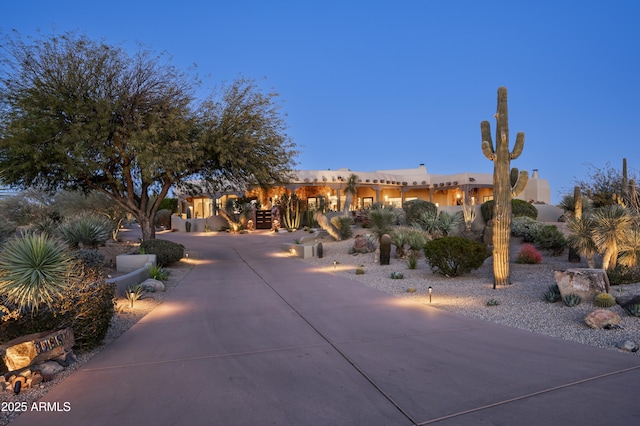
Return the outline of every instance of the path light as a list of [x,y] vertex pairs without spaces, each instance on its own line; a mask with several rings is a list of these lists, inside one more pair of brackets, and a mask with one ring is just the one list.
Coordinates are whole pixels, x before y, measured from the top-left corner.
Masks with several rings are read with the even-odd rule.
[[335,259],[333,262],[334,270],[335,270],[337,265],[337,261]]
[[130,290],[129,298],[130,302],[130,308],[133,308],[134,300],[135,296],[135,292],[132,290]]
[[432,300],[432,290],[433,290],[432,286],[430,286],[428,287],[429,297],[429,301],[431,304]]

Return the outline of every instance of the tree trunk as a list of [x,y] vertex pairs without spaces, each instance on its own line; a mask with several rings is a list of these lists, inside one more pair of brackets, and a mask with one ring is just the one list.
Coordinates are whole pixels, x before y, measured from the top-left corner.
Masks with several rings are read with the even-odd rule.
[[155,228],[153,219],[146,216],[139,215],[137,219],[142,232],[142,240],[144,241],[152,239],[155,239]]

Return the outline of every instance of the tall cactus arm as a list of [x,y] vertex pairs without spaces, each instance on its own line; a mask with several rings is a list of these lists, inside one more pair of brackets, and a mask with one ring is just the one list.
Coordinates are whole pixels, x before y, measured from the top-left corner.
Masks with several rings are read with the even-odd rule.
[[481,124],[482,146],[482,151],[486,158],[492,161],[495,159],[495,152],[493,146],[490,128],[490,123],[487,121],[482,121]]
[[521,154],[523,150],[524,144],[525,135],[524,132],[518,132],[516,136],[516,140],[515,143],[514,148],[510,155],[510,159],[517,159]]
[[511,192],[512,196],[516,196],[522,192],[523,192],[528,182],[528,172],[526,171],[520,171],[517,180],[513,186],[512,187]]

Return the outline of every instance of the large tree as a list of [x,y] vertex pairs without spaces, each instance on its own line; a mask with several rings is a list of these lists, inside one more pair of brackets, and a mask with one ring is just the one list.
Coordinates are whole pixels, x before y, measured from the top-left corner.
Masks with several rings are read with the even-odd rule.
[[153,218],[161,202],[171,187],[195,178],[208,182],[241,183],[251,181],[262,185],[284,180],[291,169],[295,145],[286,133],[284,119],[275,93],[263,93],[254,81],[241,78],[221,87],[204,100],[198,101],[195,95],[199,82],[192,73],[179,70],[163,56],[141,48],[132,55],[121,48],[74,33],[33,40],[16,36],[3,39],[0,72],[0,178],[4,183],[20,187],[38,186],[53,191],[60,189],[94,190],[106,194],[138,220],[144,239],[155,238]]

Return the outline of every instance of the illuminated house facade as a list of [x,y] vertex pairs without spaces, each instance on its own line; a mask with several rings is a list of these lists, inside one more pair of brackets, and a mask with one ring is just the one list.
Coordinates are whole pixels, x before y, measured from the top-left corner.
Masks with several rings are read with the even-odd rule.
[[[288,183],[267,188],[249,187],[240,190],[231,188],[215,193],[190,196],[178,193],[182,214],[191,218],[205,218],[217,215],[215,211],[225,205],[227,199],[244,196],[257,199],[260,209],[270,209],[277,199],[286,193],[291,194],[293,191],[304,204],[302,209],[313,209],[323,203],[330,210],[339,211],[343,209],[346,198],[344,191],[348,178],[353,174],[357,176],[356,194],[351,205],[352,210],[366,209],[376,202],[401,207],[404,202],[415,199],[430,201],[440,206],[453,206],[461,204],[466,194],[467,203],[480,204],[493,198],[493,174],[471,173],[471,172],[446,175],[429,174],[423,164],[416,168],[367,172],[347,169],[327,170],[298,170]],[[528,183],[524,191],[516,197],[527,201],[544,204],[550,204],[550,188],[547,180],[539,178],[537,169],[530,174]]]

